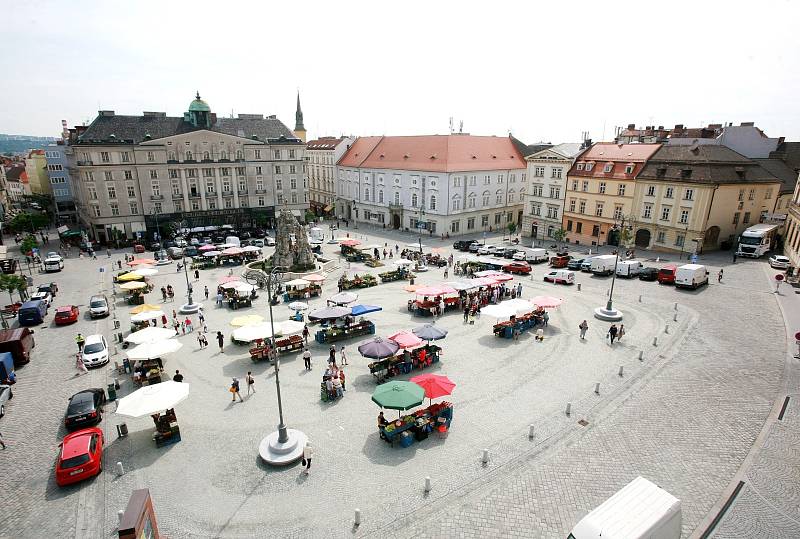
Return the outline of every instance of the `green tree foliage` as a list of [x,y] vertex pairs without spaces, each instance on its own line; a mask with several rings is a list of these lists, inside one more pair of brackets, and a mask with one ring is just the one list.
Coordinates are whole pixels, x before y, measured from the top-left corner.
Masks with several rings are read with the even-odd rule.
[[562,248],[563,246],[563,242],[567,236],[567,232],[564,228],[560,228],[553,232],[553,238],[560,243]]
[[43,228],[48,225],[50,220],[46,214],[40,213],[22,212],[17,215],[7,223],[8,228],[9,228],[15,232],[31,232],[34,230]]
[[38,247],[39,243],[34,235],[29,234],[24,238],[20,244],[20,248],[22,253],[27,255],[31,253],[34,248]]

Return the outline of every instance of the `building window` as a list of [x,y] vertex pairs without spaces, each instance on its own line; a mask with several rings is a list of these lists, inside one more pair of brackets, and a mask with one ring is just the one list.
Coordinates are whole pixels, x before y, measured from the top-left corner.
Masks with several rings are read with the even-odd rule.
[[200,205],[199,201],[195,200],[194,199],[191,203],[191,205],[192,211],[196,211],[200,210]]
[[673,198],[674,188],[670,186],[671,187],[667,187],[665,191],[665,198],[671,199]]
[[657,232],[656,243],[661,243],[661,244],[665,243],[665,232],[663,231],[659,231]]
[[593,225],[592,230],[592,236],[595,237],[599,237],[600,233],[600,226],[598,225]]
[[378,193],[378,203],[383,203],[384,201],[384,194],[383,190],[380,190]]
[[644,204],[642,216],[645,219],[650,219],[652,215],[652,207],[654,207],[650,204]]
[[740,214],[739,212],[735,212],[733,218],[733,225],[738,225],[739,221]]
[[111,215],[114,216],[119,216],[119,205],[116,203],[110,203],[109,206],[111,211]]
[[[176,159],[176,155],[174,151],[169,151],[168,154],[168,161],[175,161]],[[171,142],[168,144],[172,144]]]
[[484,185],[488,185],[491,183],[491,179],[490,175],[485,175],[484,180]]
[[489,222],[489,216],[487,215],[482,215],[481,218],[481,226],[485,228],[486,227],[488,226]]
[[295,174],[296,172],[296,166],[294,165],[290,165],[289,168],[289,173],[291,174]]
[[502,214],[498,213],[494,215],[494,221],[495,225],[499,225],[501,221]]
[[[188,161],[193,161],[193,153],[190,151],[186,151],[185,154],[185,160]],[[187,143],[188,145],[188,142]]]
[[456,220],[451,223],[451,232],[456,233],[458,233],[460,228],[460,221]]
[[152,182],[151,187],[153,196],[160,196],[160,184],[157,182]]
[[158,171],[156,170],[150,170],[149,172],[151,180],[152,179],[158,179]]
[[531,215],[535,216],[539,215],[540,209],[540,204],[539,204],[535,202],[531,202],[530,213]]
[[619,184],[618,187],[618,196],[625,196],[626,186],[625,184]]
[[750,221],[750,212],[745,212],[743,218],[743,224],[748,224]]
[[418,195],[415,193],[413,193],[411,199],[411,206],[413,207],[417,207],[418,205]]
[[[516,176],[515,174],[511,174],[510,173],[509,178],[510,183],[516,183]],[[472,178],[475,178],[475,176],[472,176]],[[475,185],[473,182],[471,185]]]
[[573,230],[573,221],[571,220],[567,220],[567,223],[566,230],[570,232]]
[[230,168],[225,167],[220,169],[221,173],[221,176],[225,177],[230,176]]
[[755,189],[750,189],[748,199],[749,200],[751,201],[755,199]]
[[605,173],[609,173],[612,172],[613,168],[613,164],[606,164],[604,167],[604,171]]
[[275,164],[274,169],[275,174],[281,174],[281,166]]
[[538,166],[534,168],[534,177],[544,177],[545,171],[545,167],[540,167]]
[[504,180],[504,175],[500,174],[498,174],[497,178],[497,182],[498,184],[502,184]]
[[134,198],[136,197],[135,188],[133,185],[126,185],[127,193],[128,198]]
[[586,171],[592,171],[594,164],[594,163],[589,162],[591,163],[586,163],[585,168]]
[[228,178],[223,178],[223,182],[222,186],[223,188],[223,192],[227,193],[231,192],[231,186],[230,179]]
[[684,245],[685,239],[685,235],[683,234],[677,234],[675,240],[675,246],[679,247],[683,247]]
[[587,192],[588,192],[589,186],[589,182],[585,180],[582,183],[582,191]]
[[288,152],[289,159],[295,159],[295,150],[293,149],[289,149]]
[[113,181],[113,175],[112,171],[104,171],[104,177],[106,181]]
[[582,163],[578,163],[576,167],[578,171],[580,171],[584,170],[584,164]]
[[577,191],[578,189],[578,182],[577,180],[573,180],[572,185],[572,189],[573,191]]
[[197,176],[197,170],[195,169],[188,169],[190,170],[186,170],[186,176],[189,178],[196,178]]
[[586,206],[586,201],[582,200],[581,200],[579,204],[579,213],[581,214],[585,214]]
[[139,211],[138,208],[138,204],[135,202],[129,202],[129,206],[130,214],[133,215],[138,215]]
[[364,200],[368,202],[370,201],[370,192],[369,188],[365,188],[364,193]]
[[686,209],[682,209],[680,214],[679,223],[682,224],[688,224],[689,212],[690,211]]
[[662,208],[661,215],[661,220],[664,221],[669,221],[670,217],[671,207],[667,206],[663,206]]
[[176,201],[174,201],[174,208],[175,212],[182,212],[183,210],[183,205],[182,201],[178,200]]
[[130,156],[128,152],[123,152],[119,155],[121,155],[121,162],[124,163],[129,163],[130,161]]
[[597,191],[601,194],[604,194],[606,191],[606,182],[599,182],[599,191]]
[[[274,150],[273,151],[273,158],[276,160],[280,160],[281,158],[281,151],[278,149]],[[257,154],[259,153],[257,149]]]
[[101,158],[101,162],[104,163],[110,163],[110,156],[108,152],[100,152]]
[[561,179],[562,177],[562,168],[553,168],[551,172],[551,178],[556,179]]
[[291,193],[291,202],[292,204],[296,204],[297,202],[297,194],[295,193]]
[[206,177],[213,177],[214,175],[214,170],[211,168],[204,168],[203,171],[203,176]]
[[693,200],[693,189],[686,189],[684,193],[684,200],[689,200],[689,201]]
[[490,202],[490,194],[488,191],[484,191],[482,195],[482,206],[488,206]]
[[147,158],[148,162],[152,162],[156,160],[155,159],[154,152],[147,152]]
[[474,217],[472,218],[468,218],[467,221],[467,229],[469,230],[473,230],[475,227],[475,219]]
[[[452,202],[452,211],[456,211],[460,210],[460,197],[457,195],[453,197]],[[415,204],[412,205],[416,206]]]
[[116,194],[116,190],[114,185],[108,185],[107,188],[108,198],[111,199],[115,199],[117,198]]
[[172,179],[179,178],[179,171],[176,169],[169,169],[168,172],[168,177]]
[[125,180],[129,180],[133,179],[132,175],[132,171],[128,170],[125,170],[124,173],[124,178]]
[[615,205],[615,206],[613,214],[613,218],[616,220],[621,220],[623,215],[623,207],[620,205]]
[[581,234],[582,232],[582,222],[578,221],[577,223],[576,221],[576,233]]
[[244,167],[236,167],[235,170],[237,176],[246,176],[246,168]]
[[655,196],[655,186],[651,185],[647,187],[647,196]]
[[632,165],[626,165],[625,170],[625,174],[632,174],[634,169],[634,166]]
[[437,202],[436,195],[431,195],[429,205],[429,209],[435,211],[437,208]]
[[569,211],[573,213],[575,212],[576,202],[576,200],[575,199],[571,199],[569,203]]
[[770,188],[771,189],[767,189],[765,193],[765,200],[771,199],[772,193],[772,189]]
[[93,173],[92,171],[89,171],[85,172],[85,181],[90,181],[88,182],[94,181]]
[[460,176],[454,176],[453,179],[453,186],[456,187],[460,187]]
[[297,185],[296,180],[296,178],[290,178],[290,189],[296,189]]
[[559,199],[560,197],[560,187],[551,186],[550,189],[550,198],[555,199]]
[[508,193],[508,202],[510,203],[514,202],[515,198],[515,193],[513,190]]
[[596,202],[596,206],[595,215],[596,216],[602,217],[603,210],[603,206],[604,206],[603,202]]
[[393,198],[394,200],[394,204],[396,205],[400,205],[400,193],[398,192],[394,192]]
[[207,180],[206,185],[206,192],[212,194],[215,192],[215,185],[213,180]]
[[203,154],[203,160],[206,161],[210,161],[210,153],[207,151],[206,150]]
[[558,207],[550,206],[548,206],[547,215],[548,218],[554,219],[558,219]]
[[476,186],[477,180],[477,179],[475,175],[471,175],[473,176],[470,176],[469,183],[470,186]]
[[93,213],[95,217],[100,217],[101,215],[100,207],[96,205],[93,205],[92,207]]

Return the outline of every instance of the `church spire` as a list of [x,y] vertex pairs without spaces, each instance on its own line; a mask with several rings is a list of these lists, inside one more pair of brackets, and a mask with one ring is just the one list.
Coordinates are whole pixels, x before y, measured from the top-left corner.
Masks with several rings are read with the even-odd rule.
[[295,136],[304,142],[306,142],[306,130],[303,123],[303,115],[300,104],[299,89],[297,93],[296,118],[296,122],[295,126],[294,131]]

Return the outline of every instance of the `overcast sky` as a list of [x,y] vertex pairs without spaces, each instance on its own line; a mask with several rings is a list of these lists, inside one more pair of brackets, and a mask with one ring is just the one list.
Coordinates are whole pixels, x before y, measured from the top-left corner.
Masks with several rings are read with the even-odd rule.
[[613,137],[614,127],[630,123],[664,125],[753,121],[770,135],[800,140],[800,40],[797,36],[800,2],[787,1],[620,1],[520,2],[486,1],[325,2],[149,1],[124,2],[5,0],[0,49],[4,62],[0,108],[0,133],[57,136],[62,118],[73,125],[91,121],[99,108],[134,115],[146,110],[182,115],[198,89],[216,114],[247,113],[276,114],[290,128],[294,126],[295,94],[299,87],[308,136],[348,134],[365,135],[443,134],[449,131],[449,117],[471,134],[504,135],[510,131],[524,141],[577,142],[584,130],[596,141]]

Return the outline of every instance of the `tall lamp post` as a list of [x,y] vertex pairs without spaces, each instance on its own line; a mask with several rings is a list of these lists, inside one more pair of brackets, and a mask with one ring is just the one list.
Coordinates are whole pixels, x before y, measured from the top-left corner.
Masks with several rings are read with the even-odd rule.
[[[285,465],[299,460],[302,456],[304,448],[308,439],[306,435],[300,431],[293,429],[287,429],[284,422],[279,378],[280,362],[277,354],[274,359],[274,369],[279,416],[278,430],[263,438],[259,445],[259,454],[264,461],[273,465]],[[279,266],[273,268],[271,272],[267,275],[266,288],[268,295],[271,335],[271,350],[275,350],[274,320],[273,316],[272,301],[283,280],[283,273],[287,269]]]
[[[615,251],[615,260],[614,269],[612,275],[612,281],[608,300],[605,307],[601,307],[595,308],[594,313],[595,318],[607,321],[618,321],[622,320],[623,316],[622,312],[613,307],[613,294],[616,277],[616,273],[619,257],[620,241],[618,240],[617,248]],[[614,229],[618,228],[620,232],[619,237],[621,241],[622,233],[625,227],[625,217],[622,217],[619,227],[615,224]]]

